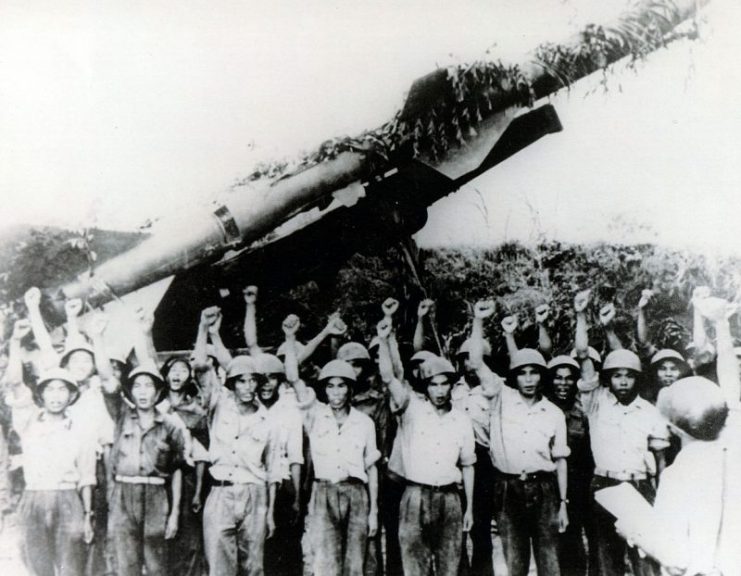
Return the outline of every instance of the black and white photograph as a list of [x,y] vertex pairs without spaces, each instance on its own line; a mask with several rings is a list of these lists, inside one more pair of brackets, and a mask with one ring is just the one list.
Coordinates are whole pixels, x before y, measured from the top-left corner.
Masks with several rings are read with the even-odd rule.
[[0,0],[0,575],[10,576],[741,576],[741,242],[735,225],[741,222],[741,4],[734,0],[134,0],[127,2]]

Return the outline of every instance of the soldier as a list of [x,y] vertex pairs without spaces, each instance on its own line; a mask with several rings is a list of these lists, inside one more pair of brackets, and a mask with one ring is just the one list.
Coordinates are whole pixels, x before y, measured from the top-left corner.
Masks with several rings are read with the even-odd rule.
[[[455,378],[455,371],[451,363],[441,358],[432,358],[421,365],[421,379],[425,386],[425,400],[420,398],[394,375],[388,340],[392,330],[390,321],[387,317],[379,323],[377,333],[379,344],[379,368],[382,380],[387,387],[399,416],[399,446],[404,475],[407,485],[401,500],[399,534],[404,572],[407,576],[428,576],[432,566],[438,576],[451,576],[458,573],[462,552],[462,532],[468,532],[473,522],[473,465],[476,459],[472,426],[467,416],[451,406],[451,391]],[[459,485],[462,481],[464,487],[466,508],[462,510]]]
[[[114,481],[110,496],[109,532],[115,539],[117,572],[122,576],[139,576],[144,567],[149,575],[167,575],[167,541],[173,538],[178,530],[181,501],[182,477],[181,467],[186,459],[186,431],[180,419],[155,409],[166,395],[166,385],[154,363],[146,361],[131,372],[123,386],[113,377],[109,362],[96,362],[103,384],[108,409],[115,422],[114,441],[110,456],[111,476]],[[122,386],[126,404],[119,391]],[[102,330],[98,330],[97,337],[102,336]]]
[[255,357],[257,368],[263,379],[258,389],[258,399],[265,407],[271,420],[277,428],[277,467],[275,475],[279,480],[277,488],[275,507],[275,536],[266,542],[265,555],[265,571],[268,576],[288,576],[301,574],[301,541],[302,527],[300,522],[301,504],[301,478],[304,461],[303,454],[303,431],[302,417],[292,388],[284,388],[286,381],[284,365],[277,356],[262,353]]
[[567,497],[568,478],[566,459],[570,453],[567,443],[565,418],[559,409],[543,396],[543,387],[546,374],[546,362],[538,351],[526,348],[516,351],[510,360],[508,386],[486,366],[482,359],[483,320],[493,314],[494,306],[492,302],[481,301],[475,305],[472,338],[474,344],[471,355],[471,363],[477,368],[484,394],[491,399],[489,407],[489,442],[491,459],[496,470],[495,493],[495,513],[510,576],[525,576],[529,570],[531,545],[539,574],[559,575],[558,534],[568,527]]
[[10,344],[9,366],[6,377],[14,397],[13,406],[21,412],[13,415],[15,427],[20,437],[23,454],[25,488],[19,509],[21,523],[23,559],[30,572],[37,576],[78,575],[85,572],[85,544],[93,540],[92,511],[92,488],[95,484],[96,445],[76,421],[70,418],[66,410],[79,396],[77,382],[69,372],[63,369],[51,369],[42,374],[36,386],[35,394],[42,407],[38,409],[33,404],[33,393],[24,385],[20,355],[20,340],[30,331],[26,321],[18,321],[15,326]]
[[298,400],[304,412],[304,425],[308,435],[315,478],[310,501],[307,520],[313,560],[313,574],[320,575],[362,576],[363,572],[367,540],[375,536],[378,528],[378,509],[377,505],[378,473],[376,466],[380,454],[376,447],[376,433],[371,419],[350,405],[355,372],[349,364],[341,360],[330,361],[322,368],[319,378],[320,391],[327,397],[327,404],[317,402],[315,393],[299,379],[297,362],[295,356],[295,333],[298,326],[297,318],[289,316],[283,325],[286,336],[286,366],[287,378],[296,391]]
[[559,354],[548,362],[549,384],[546,394],[550,401],[561,409],[566,419],[567,433],[567,441],[570,451],[570,455],[567,461],[569,502],[567,506],[569,525],[560,537],[559,556],[561,572],[566,576],[582,576],[586,571],[588,558],[584,543],[586,538],[589,548],[590,572],[596,568],[592,559],[597,557],[593,553],[594,543],[592,537],[590,514],[590,484],[594,465],[589,444],[588,422],[578,399],[577,383],[580,372],[580,367],[577,361],[569,356]]
[[[575,298],[574,305],[577,319],[575,344],[581,363],[581,378],[578,384],[581,402],[589,421],[590,443],[595,463],[592,492],[628,481],[651,503],[655,494],[655,479],[663,468],[663,450],[669,445],[667,427],[655,407],[638,395],[639,379],[642,371],[639,356],[628,350],[615,350],[606,356],[600,376],[595,372],[588,351],[586,316],[585,311],[589,301],[589,291],[582,291]],[[624,574],[625,543],[614,529],[614,518],[595,501],[593,505],[594,533],[597,548],[599,571],[605,576],[615,576]],[[640,557],[637,551],[630,549],[628,554],[636,576],[657,574],[657,566],[652,560]]]

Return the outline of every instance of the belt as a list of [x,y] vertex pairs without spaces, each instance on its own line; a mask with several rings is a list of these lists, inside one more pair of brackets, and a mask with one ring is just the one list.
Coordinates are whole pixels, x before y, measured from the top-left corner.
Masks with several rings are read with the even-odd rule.
[[495,475],[507,479],[514,479],[522,481],[534,481],[546,479],[550,480],[554,478],[554,472],[549,471],[523,472],[519,474],[505,473],[497,470]]
[[60,482],[53,487],[47,488],[32,488],[26,487],[25,490],[28,491],[51,491],[72,490],[76,490],[78,487],[76,483],[72,482]]
[[154,485],[164,485],[166,482],[164,478],[153,476],[127,476],[115,475],[115,481],[121,483],[131,484]]
[[645,473],[631,473],[623,471],[618,472],[605,470],[600,468],[595,468],[594,473],[595,476],[599,476],[610,479],[621,481],[629,481],[646,480],[649,476]]
[[459,486],[455,483],[451,483],[443,485],[432,485],[410,481],[407,481],[407,486],[419,487],[429,491],[435,492],[448,493],[455,492],[456,494],[459,490]]
[[360,485],[364,485],[367,483],[362,480],[354,477],[349,477],[339,481],[333,481],[325,479],[314,479],[314,483],[322,485],[339,485],[343,484]]

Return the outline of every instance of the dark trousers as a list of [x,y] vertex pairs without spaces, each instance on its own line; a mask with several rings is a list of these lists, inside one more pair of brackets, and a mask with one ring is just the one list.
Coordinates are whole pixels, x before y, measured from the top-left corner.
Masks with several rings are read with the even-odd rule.
[[454,489],[442,490],[430,487],[411,484],[406,487],[401,501],[400,513],[399,535],[404,576],[429,576],[432,565],[436,576],[456,576],[459,570],[462,548],[462,511],[460,494]]
[[399,544],[399,519],[401,500],[406,486],[402,478],[391,478],[386,475],[381,482],[383,493],[379,506],[382,518],[382,522],[385,532],[386,556],[386,576],[403,576],[400,545]]
[[19,513],[22,524],[22,551],[24,561],[30,573],[34,576],[78,576],[84,572],[85,552],[83,537],[83,526],[84,514],[82,502],[77,490],[24,491],[19,507]]
[[336,483],[321,481],[315,481],[309,508],[307,531],[311,549],[312,573],[316,576],[362,576],[365,562],[368,530],[368,518],[369,506],[367,486],[359,481],[347,481]]
[[171,574],[181,576],[203,576],[206,567],[203,538],[203,527],[202,516],[193,512],[192,501],[195,494],[196,482],[196,472],[194,468],[184,468],[182,476],[182,489],[181,504],[178,531],[174,539],[168,542],[168,567]]
[[167,491],[165,485],[129,484],[115,482],[111,496],[108,532],[114,540],[118,576],[141,576],[142,567],[146,567],[147,576],[163,576],[167,574],[167,544],[164,537],[169,508]]
[[570,502],[567,507],[569,519],[569,524],[566,530],[559,538],[559,557],[562,576],[584,576],[587,572],[591,575],[597,575],[597,561],[596,546],[593,535],[593,523],[591,517],[591,493],[590,489],[591,473],[569,469],[568,474],[568,497]]
[[495,471],[487,448],[476,443],[476,452],[477,460],[474,466],[474,491],[473,524],[470,534],[472,546],[472,552],[470,572],[473,576],[493,576],[493,564],[492,559],[493,549],[491,533],[491,525],[494,509],[494,495]]
[[497,474],[495,485],[495,512],[502,543],[509,576],[526,576],[529,572],[531,543],[535,558],[538,574],[553,576],[560,576],[558,556],[558,515],[559,498],[555,474],[541,473],[535,477],[524,480],[514,477]]
[[274,512],[275,530],[274,536],[266,541],[265,546],[264,568],[266,576],[300,576],[302,572],[302,558],[301,545],[302,527],[299,519],[292,509],[295,497],[295,492],[292,482],[289,478],[277,486]]
[[87,576],[97,576],[115,574],[115,562],[112,542],[108,537],[108,518],[109,512],[107,498],[107,477],[104,459],[100,457],[96,465],[96,485],[93,489],[94,530],[94,541],[87,546],[87,555],[85,572]]
[[[624,539],[615,531],[616,518],[593,500],[593,509],[594,533],[597,550],[597,560],[599,568],[599,574],[603,576],[623,576],[625,572],[625,555],[627,551],[633,570],[634,576],[658,576],[660,567],[650,558],[641,558],[635,548],[629,548]],[[655,497],[655,490],[650,480],[635,480],[630,482],[652,505]],[[591,481],[592,495],[598,490],[620,484],[620,481],[599,476],[595,476]]]

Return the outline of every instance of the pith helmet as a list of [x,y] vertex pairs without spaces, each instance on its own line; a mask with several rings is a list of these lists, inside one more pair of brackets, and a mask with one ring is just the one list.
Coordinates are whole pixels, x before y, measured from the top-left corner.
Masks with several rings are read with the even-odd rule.
[[275,355],[264,353],[256,357],[256,367],[258,372],[263,375],[272,374],[285,374],[285,368],[283,362]]
[[258,372],[255,360],[248,356],[235,356],[229,363],[226,370],[226,378],[229,379],[247,374],[253,374]]
[[71,394],[70,403],[71,404],[76,401],[79,396],[79,387],[73,376],[65,368],[54,368],[42,373],[36,387],[36,393],[40,396],[47,384],[54,380],[59,380],[65,383]]
[[450,377],[454,377],[456,373],[454,366],[447,359],[435,356],[424,362],[421,366],[421,379],[427,380],[439,375],[445,375]]
[[355,382],[356,380],[355,372],[352,366],[343,360],[336,359],[325,364],[320,373],[319,380],[321,381],[337,377]]
[[545,360],[541,353],[533,349],[525,348],[519,350],[512,355],[510,363],[510,371],[512,371],[522,367],[530,365],[540,367],[538,368],[546,369],[547,365]]
[[549,361],[547,366],[548,370],[552,371],[558,368],[563,367],[567,367],[572,368],[578,371],[580,367],[578,363],[575,359],[570,356],[564,355],[560,355],[553,358]]
[[337,352],[337,359],[348,362],[352,360],[361,360],[370,361],[371,357],[368,351],[363,344],[356,342],[349,342],[342,345]]
[[608,354],[603,365],[603,370],[628,369],[637,372],[642,372],[642,366],[639,358],[633,351],[623,349],[613,351]]
[[91,345],[83,340],[67,345],[60,360],[59,364],[61,367],[65,367],[71,355],[75,352],[79,351],[83,351],[89,353],[94,359],[94,350]]
[[139,366],[138,366],[130,372],[123,385],[124,394],[133,402],[133,398],[131,392],[135,379],[141,375],[149,375],[153,380],[157,389],[158,396],[155,402],[161,401],[164,397],[163,393],[166,389],[166,385],[157,366],[152,362],[146,362]]
[[662,349],[655,353],[651,359],[651,366],[654,367],[658,366],[662,361],[667,360],[671,360],[675,361],[679,363],[684,367],[689,367],[684,357],[678,352],[672,349]]

